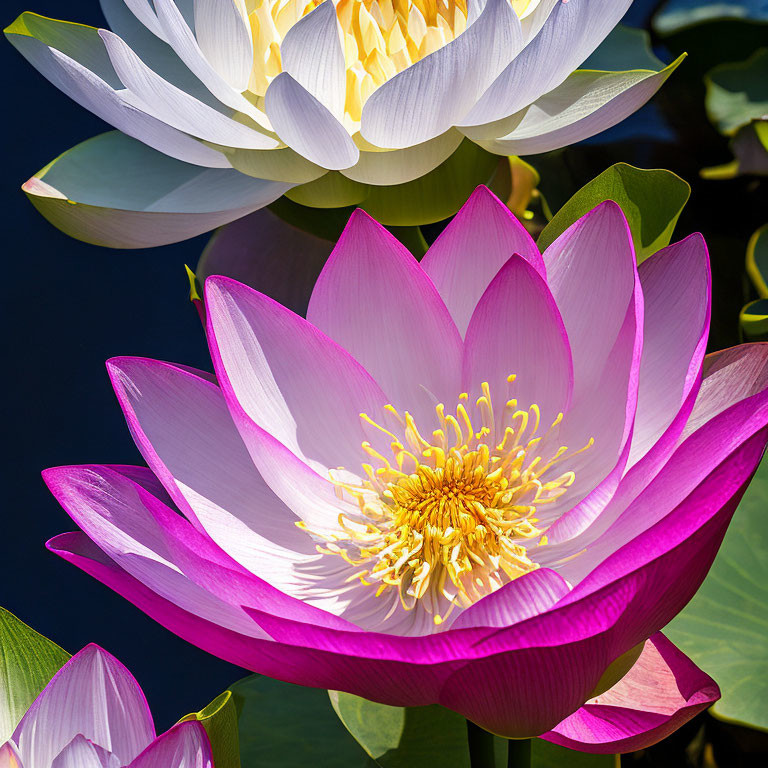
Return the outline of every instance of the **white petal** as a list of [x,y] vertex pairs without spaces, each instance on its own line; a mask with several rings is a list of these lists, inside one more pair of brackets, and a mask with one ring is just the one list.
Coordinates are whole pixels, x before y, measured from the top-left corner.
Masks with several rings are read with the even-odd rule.
[[285,36],[280,46],[283,71],[288,73],[339,119],[343,118],[346,93],[346,76],[344,54],[341,45],[335,7],[331,0],[325,0],[318,7],[295,23]]
[[[76,102],[126,134],[171,157],[196,165],[224,168],[230,165],[222,154],[125,102],[115,87],[121,87],[101,40],[93,29],[95,44],[88,47],[61,46],[67,51],[59,50],[28,34],[8,33],[9,40],[39,72]],[[88,67],[97,67],[96,73]],[[63,27],[70,26],[57,21]]]
[[173,0],[154,0],[158,18],[167,40],[179,57],[189,68],[222,103],[250,117],[265,128],[271,129],[262,112],[254,107],[244,96],[230,85],[214,68],[203,54],[187,19]]
[[461,122],[462,126],[482,125],[511,115],[562,83],[596,48],[624,15],[633,0],[574,0],[558,3],[549,15],[539,33],[496,79]]
[[561,85],[515,116],[511,132],[497,139],[483,140],[472,138],[481,146],[491,152],[504,155],[536,154],[567,146],[592,136],[622,121],[651,98],[681,61],[682,57],[658,73],[640,70],[616,73],[584,71],[575,72]]
[[277,146],[277,141],[230,118],[196,99],[165,80],[147,67],[122,39],[107,30],[101,30],[100,33],[116,71],[128,91],[121,95],[126,101],[180,130],[218,144],[253,149],[269,149]]
[[458,131],[451,129],[440,136],[423,143],[400,150],[382,151],[365,151],[364,147],[360,153],[360,158],[356,165],[342,171],[343,175],[352,180],[367,184],[387,186],[405,183],[419,178],[433,170],[452,155],[461,143],[463,137]]
[[363,107],[360,130],[366,140],[380,147],[402,148],[426,141],[443,133],[463,118],[482,93],[523,45],[523,35],[519,20],[507,0],[487,0],[480,16],[456,39],[396,75],[373,92]]
[[150,0],[122,0],[138,20],[149,30],[160,39],[164,41],[166,40],[164,33],[153,8]]
[[219,108],[221,103],[203,84],[198,78],[178,56],[171,46],[166,43],[158,21],[159,35],[154,34],[127,7],[124,0],[100,0],[102,11],[107,21],[107,28],[122,38],[141,59],[145,64],[162,77],[191,95],[215,108]]
[[244,19],[234,0],[194,0],[195,34],[201,51],[211,65],[231,87],[240,92],[246,90],[253,65],[254,54],[250,26]]
[[265,96],[265,110],[280,139],[297,152],[312,162],[329,170],[340,170],[354,165],[359,160],[359,151],[344,127],[325,106],[287,73],[283,72],[272,81]]

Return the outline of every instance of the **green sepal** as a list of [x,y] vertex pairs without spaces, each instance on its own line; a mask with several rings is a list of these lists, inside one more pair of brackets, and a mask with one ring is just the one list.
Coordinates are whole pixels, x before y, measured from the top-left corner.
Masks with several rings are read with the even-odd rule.
[[35,699],[56,673],[70,659],[70,654],[34,630],[4,608],[0,607],[0,745],[9,739],[21,719]]
[[638,264],[655,252],[669,244],[677,221],[690,195],[690,185],[671,171],[659,169],[648,170],[640,169],[624,163],[618,163],[609,168],[576,192],[554,216],[541,233],[538,239],[539,248],[543,251],[572,224],[582,216],[604,201],[613,199],[622,209],[631,228]]
[[237,711],[231,691],[225,691],[199,712],[188,714],[178,722],[199,721],[204,727],[210,739],[214,761],[215,768],[240,768],[241,764],[240,757]]
[[443,220],[455,214],[478,185],[492,183],[499,164],[499,157],[484,150],[466,138],[452,156],[432,171],[413,181],[393,186],[378,186],[352,181],[338,172],[331,172],[312,182],[292,188],[285,194],[288,199],[305,207],[326,209],[344,207],[360,207],[385,226],[417,226]]

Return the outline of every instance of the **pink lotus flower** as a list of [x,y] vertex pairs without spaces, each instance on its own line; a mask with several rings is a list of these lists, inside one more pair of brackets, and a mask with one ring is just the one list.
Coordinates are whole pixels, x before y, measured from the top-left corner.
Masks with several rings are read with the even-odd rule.
[[149,467],[85,466],[47,470],[47,484],[84,533],[63,534],[50,543],[51,549],[104,582],[181,637],[233,663],[292,683],[341,690],[392,705],[443,704],[492,732],[513,737],[537,736],[578,749],[599,752],[628,751],[657,741],[718,698],[717,686],[659,633],[695,593],[716,554],[728,521],[765,448],[767,437],[766,345],[746,345],[704,358],[709,321],[710,281],[707,250],[698,234],[656,253],[637,269],[628,224],[617,205],[605,202],[570,227],[543,255],[505,206],[480,187],[419,264],[387,231],[362,212],[355,213],[315,285],[306,320],[245,285],[217,276],[206,281],[208,332],[217,377],[169,363],[129,358],[110,360],[109,371],[134,439]]
[[89,645],[74,656],[64,665],[37,697],[18,725],[10,741],[0,745],[0,768],[175,768],[213,768],[209,738],[200,722],[179,723],[158,738],[143,692],[129,671],[115,658],[96,645]]

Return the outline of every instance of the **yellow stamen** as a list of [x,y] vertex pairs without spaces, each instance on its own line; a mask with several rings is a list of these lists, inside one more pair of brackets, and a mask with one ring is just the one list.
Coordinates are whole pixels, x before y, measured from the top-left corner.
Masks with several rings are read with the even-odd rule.
[[539,567],[527,554],[531,543],[544,546],[547,540],[538,510],[557,501],[575,481],[575,472],[552,468],[590,448],[594,440],[575,452],[561,446],[541,453],[542,444],[553,445],[553,439],[543,440],[564,419],[561,412],[545,434],[538,435],[542,416],[536,404],[522,411],[515,400],[508,401],[500,416],[494,414],[490,388],[485,382],[471,414],[468,410],[469,396],[462,392],[454,414],[446,414],[443,403],[435,407],[435,419],[443,428],[431,431],[432,443],[425,438],[408,411],[403,417],[389,404],[383,410],[401,426],[402,437],[375,422],[368,414],[359,414],[363,423],[391,439],[391,459],[365,441],[361,449],[374,463],[362,463],[364,479],[356,483],[342,480],[330,472],[339,497],[356,501],[358,510],[340,514],[338,534],[309,533],[328,542],[317,550],[338,556],[357,568],[355,578],[374,587],[377,597],[393,591],[406,611],[429,595],[423,604],[438,625],[446,619],[453,605],[465,607],[518,577]]

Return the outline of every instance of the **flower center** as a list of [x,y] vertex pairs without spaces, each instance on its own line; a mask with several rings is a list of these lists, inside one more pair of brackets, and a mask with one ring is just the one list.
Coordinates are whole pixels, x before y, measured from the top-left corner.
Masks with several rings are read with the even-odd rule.
[[[363,104],[375,89],[399,72],[450,42],[463,32],[467,24],[467,0],[339,0],[335,3],[344,52],[346,72],[345,116],[354,126],[360,122]],[[245,0],[245,6],[254,41],[254,64],[248,90],[258,96],[264,96],[269,82],[282,71],[280,44],[291,27],[320,4],[319,0]],[[531,12],[540,0],[509,0],[511,6],[521,18]]]
[[442,403],[435,408],[437,427],[426,440],[408,412],[401,416],[390,404],[384,410],[390,429],[361,413],[363,423],[389,438],[391,457],[385,456],[366,441],[361,446],[373,462],[362,464],[365,479],[353,478],[344,468],[330,472],[340,498],[356,501],[358,511],[339,515],[339,534],[319,536],[327,541],[317,551],[340,556],[357,569],[353,577],[376,588],[377,596],[396,589],[402,607],[409,611],[421,600],[436,624],[442,623],[453,606],[467,607],[515,578],[539,567],[528,555],[529,544],[546,544],[547,515],[541,512],[563,495],[576,479],[573,471],[562,471],[562,464],[592,446],[593,440],[577,452],[542,441],[564,418],[560,413],[546,432],[540,435],[540,410],[536,404],[520,411],[514,399],[507,400],[501,414],[494,414],[488,383],[482,383],[482,394],[471,408],[467,393],[460,395],[455,414],[446,414]]

